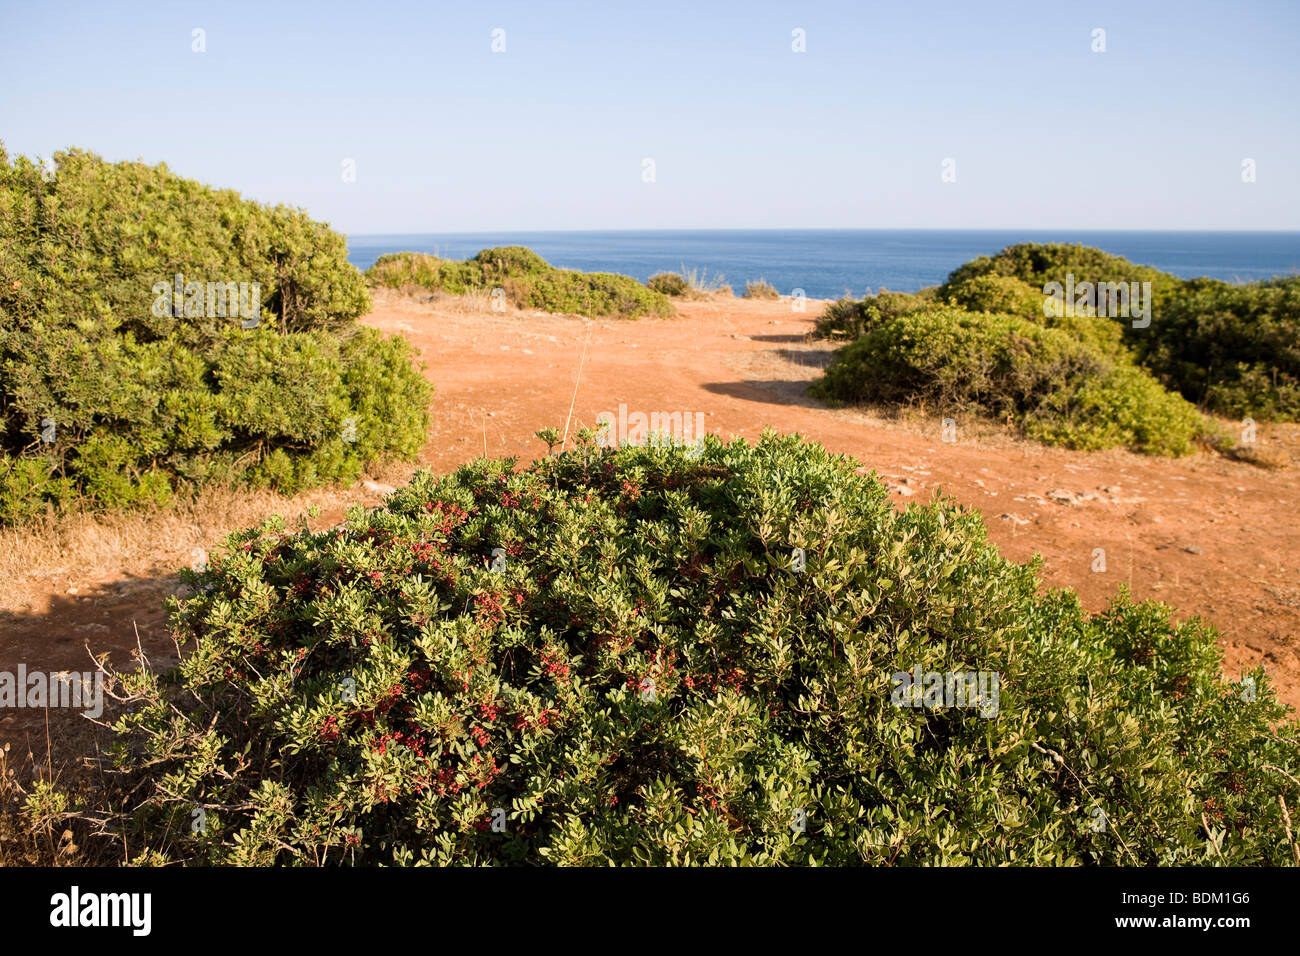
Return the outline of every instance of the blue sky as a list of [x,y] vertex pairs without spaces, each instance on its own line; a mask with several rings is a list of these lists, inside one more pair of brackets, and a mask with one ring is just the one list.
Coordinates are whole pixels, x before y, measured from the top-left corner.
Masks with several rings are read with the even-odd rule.
[[[568,229],[912,227],[918,228],[1298,229],[1300,221],[1300,2],[1283,2],[925,3],[400,3],[41,3],[4,1],[0,13],[0,136],[9,152],[43,156],[74,144],[113,159],[141,158],[258,199],[296,204],[350,233]],[[945,158],[955,159],[956,182],[940,181]],[[1106,53],[1092,52],[1094,28],[1105,29]],[[505,53],[492,53],[492,30],[505,30]],[[1241,163],[1255,160],[1256,182],[1242,183]],[[794,29],[806,31],[806,53],[792,52]],[[195,28],[205,30],[206,52],[192,52]],[[355,160],[356,182],[343,182],[343,160]],[[654,160],[655,182],[642,181],[646,158]]]

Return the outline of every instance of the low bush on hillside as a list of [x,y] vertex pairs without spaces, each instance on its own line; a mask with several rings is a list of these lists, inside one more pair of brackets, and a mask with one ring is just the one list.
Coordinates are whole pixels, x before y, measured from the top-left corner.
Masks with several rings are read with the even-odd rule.
[[690,291],[690,287],[686,279],[680,273],[666,272],[660,272],[650,277],[646,285],[655,292],[674,297],[680,297],[685,295]]
[[1099,249],[1078,244],[1051,244],[1023,243],[1010,246],[991,256],[980,256],[956,268],[939,289],[939,296],[945,301],[957,292],[957,287],[974,278],[991,275],[1016,278],[1041,293],[1045,284],[1052,282],[1065,282],[1066,273],[1074,276],[1075,283],[1090,282],[1152,282],[1154,295],[1160,299],[1176,290],[1181,281],[1176,277],[1151,267],[1134,264],[1125,258],[1107,253]]
[[734,292],[721,274],[709,275],[706,269],[686,267],[684,263],[679,272],[661,272],[651,277],[646,284],[652,289],[672,297],[684,297],[692,299],[707,299],[719,296],[733,296]]
[[1147,330],[1133,330],[1131,336],[1145,366],[1172,388],[1178,389],[1185,397],[1223,415],[1261,420],[1300,420],[1300,276],[1261,282],[1237,285],[1208,279],[1187,281],[1162,307]]
[[241,479],[291,492],[307,484],[354,479],[371,460],[415,454],[426,430],[429,391],[403,339],[386,339],[354,322],[370,305],[361,275],[347,263],[343,238],[294,208],[263,206],[176,176],[164,166],[107,162],[81,150],[58,154],[49,169],[0,151],[0,524],[23,520],[41,510],[73,504],[105,508],[164,505],[187,482]]
[[1015,277],[992,274],[979,276],[948,286],[946,300],[948,304],[968,311],[1009,314],[1041,322],[1044,317],[1044,295],[1042,291]]
[[744,298],[771,300],[780,298],[778,290],[763,278],[747,281],[744,294]]
[[[1237,285],[1210,279],[1187,280],[1081,245],[1027,243],[1009,247],[994,256],[982,256],[954,270],[939,293],[966,308],[982,308],[967,304],[971,282],[1016,279],[1041,292],[1047,282],[1064,282],[1068,272],[1077,284],[1084,282],[1151,282],[1150,325],[1135,328],[1129,318],[1113,318],[1140,362],[1169,388],[1179,391],[1185,398],[1221,415],[1292,421],[1300,417],[1300,276]],[[1018,308],[991,309],[1026,314]]]
[[[114,753],[122,790],[78,812],[103,826],[135,862],[226,864],[1120,864],[1288,864],[1295,848],[1283,814],[1300,806],[1300,730],[1276,701],[1262,669],[1241,683],[1221,679],[1215,631],[1198,620],[1177,624],[1165,606],[1118,597],[1106,612],[1088,615],[1072,592],[1041,592],[1036,567],[1009,563],[989,544],[979,515],[943,501],[898,512],[880,481],[818,446],[768,432],[755,446],[709,438],[698,456],[677,448],[579,448],[515,471],[513,461],[478,460],[443,478],[424,472],[374,510],[355,509],[337,530],[288,530],[279,522],[233,535],[171,611],[185,657],[175,673],[125,676]],[[977,672],[988,678],[976,697],[948,696],[943,675]],[[920,675],[915,697],[898,675]]]
[[902,315],[932,307],[937,304],[935,288],[931,287],[913,294],[890,292],[882,288],[878,294],[868,296],[861,300],[856,300],[846,297],[829,304],[816,324],[815,334],[821,337],[855,339],[876,327]]
[[[977,313],[946,307],[910,313],[881,324],[837,352],[825,374],[809,388],[812,395],[837,403],[923,404],[940,411],[967,410],[1017,423],[1030,437],[1073,448],[1090,449],[1121,446],[1145,453],[1179,455],[1192,451],[1198,438],[1212,438],[1209,423],[1185,400],[1164,390],[1150,375],[1130,363],[1122,349],[1108,351],[1065,329],[1048,327],[1017,316]],[[1075,324],[1101,321],[1077,317]]]
[[448,260],[424,254],[407,252],[382,255],[365,275],[372,284],[397,290],[413,287],[456,295],[500,291],[505,300],[518,307],[559,313],[630,318],[646,315],[670,316],[675,311],[665,292],[643,285],[630,277],[609,273],[591,273],[553,268],[535,253],[525,247],[513,246],[482,250],[474,258],[463,261]]

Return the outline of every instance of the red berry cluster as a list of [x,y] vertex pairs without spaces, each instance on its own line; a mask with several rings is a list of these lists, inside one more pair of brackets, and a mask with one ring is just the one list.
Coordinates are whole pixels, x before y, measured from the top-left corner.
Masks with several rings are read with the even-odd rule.
[[391,743],[404,745],[420,758],[426,758],[425,741],[417,734],[405,734],[399,731],[394,731],[380,736],[370,747],[371,751],[382,756],[386,755],[388,744]]
[[525,714],[517,715],[514,722],[514,730],[526,732],[531,729],[540,730],[548,729],[553,723],[558,715],[557,711],[548,708],[543,710],[532,720]]
[[495,627],[504,621],[505,617],[504,610],[499,596],[490,592],[485,592],[476,596],[475,601],[475,618],[478,623],[489,628]]
[[697,676],[686,676],[682,681],[690,689],[700,688],[707,689],[712,693],[716,693],[719,689],[724,687],[739,691],[743,688],[746,674],[737,667],[734,667],[716,674],[704,674]]
[[330,716],[324,722],[320,731],[320,735],[322,739],[328,742],[334,742],[338,740],[340,735],[338,724],[338,718],[335,716]]
[[549,649],[543,649],[540,655],[543,671],[546,675],[555,679],[560,682],[567,682],[570,670],[569,664],[565,663],[558,653]]
[[424,509],[431,514],[436,513],[440,523],[435,526],[437,531],[445,535],[450,533],[453,529],[463,523],[468,514],[464,509],[454,503],[448,503],[440,501],[433,501],[424,503]]

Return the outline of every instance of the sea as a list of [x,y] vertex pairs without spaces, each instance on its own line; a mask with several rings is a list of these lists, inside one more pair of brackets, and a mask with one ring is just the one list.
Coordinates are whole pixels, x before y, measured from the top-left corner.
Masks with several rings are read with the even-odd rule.
[[910,292],[942,282],[953,269],[971,259],[1022,242],[1082,243],[1185,278],[1207,276],[1237,283],[1300,273],[1300,232],[1095,231],[989,230],[843,230],[559,231],[348,236],[349,261],[364,271],[384,252],[415,251],[455,259],[469,258],[485,247],[525,245],[559,268],[620,273],[643,281],[659,271],[694,270],[704,278],[724,281],[741,293],[747,280],[764,279],[788,296],[799,289],[809,298],[861,297],[868,289]]

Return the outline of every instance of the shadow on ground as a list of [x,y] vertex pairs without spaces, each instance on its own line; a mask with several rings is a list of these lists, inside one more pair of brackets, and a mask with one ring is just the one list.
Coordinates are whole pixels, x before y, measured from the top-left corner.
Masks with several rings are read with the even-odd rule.
[[705,383],[701,387],[708,392],[754,402],[781,405],[792,405],[810,408],[825,409],[826,405],[806,395],[808,381],[803,379],[797,380],[753,380],[738,382],[716,383]]
[[810,336],[807,334],[769,334],[765,335],[750,335],[749,337],[752,341],[778,343],[786,343],[790,344],[810,341]]
[[[0,612],[0,672],[12,675],[16,684],[21,667],[27,675],[42,674],[48,686],[62,674],[87,678],[97,669],[94,659],[106,656],[113,669],[126,670],[137,668],[141,649],[155,668],[167,668],[176,662],[176,648],[169,636],[163,602],[181,586],[175,574],[152,577],[132,577],[52,596],[44,609],[27,612]],[[29,757],[39,767],[63,767],[89,752],[97,729],[87,718],[87,707],[94,707],[92,700],[83,700],[84,707],[52,706],[0,706],[0,745],[11,744],[11,759],[16,763]]]

